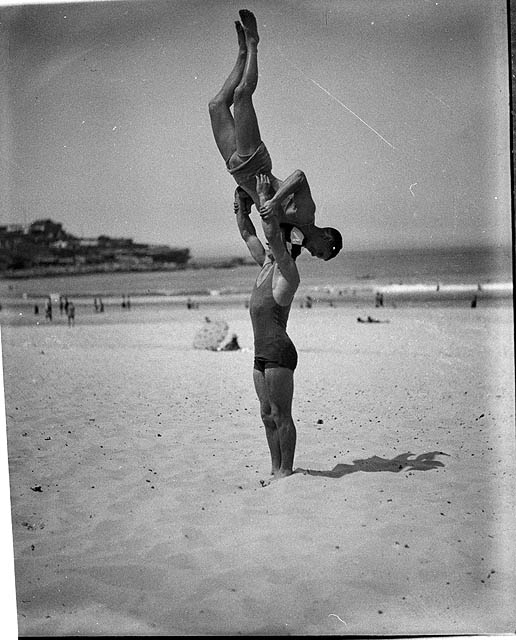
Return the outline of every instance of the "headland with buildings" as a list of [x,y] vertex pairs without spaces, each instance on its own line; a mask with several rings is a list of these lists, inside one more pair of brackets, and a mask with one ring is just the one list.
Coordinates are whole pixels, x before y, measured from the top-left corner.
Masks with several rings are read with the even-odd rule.
[[[96,237],[78,237],[66,231],[61,223],[48,219],[41,219],[28,224],[0,224],[0,277],[9,278],[18,278],[38,276],[113,272],[172,270],[197,267],[196,263],[192,261],[190,249],[165,245],[137,243],[130,238],[116,238],[104,235]],[[245,261],[240,258],[233,258],[212,266],[234,266]]]

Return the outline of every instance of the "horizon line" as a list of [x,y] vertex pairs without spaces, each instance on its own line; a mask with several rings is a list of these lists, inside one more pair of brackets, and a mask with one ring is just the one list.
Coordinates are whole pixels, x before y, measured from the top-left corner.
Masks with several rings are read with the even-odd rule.
[[[499,250],[504,251],[513,249],[513,243],[500,244],[494,243],[471,244],[473,243],[447,245],[440,244],[438,245],[409,245],[382,247],[381,248],[375,247],[354,248],[347,250],[343,248],[338,255],[357,253],[361,253],[397,251],[419,251],[423,252],[465,250]],[[226,259],[233,257],[247,256],[245,248],[238,252],[237,250],[233,251],[230,249],[211,250],[207,249],[201,253],[190,248],[191,256],[191,261],[200,258],[208,258],[213,259],[217,258]],[[302,253],[300,257],[308,254]]]

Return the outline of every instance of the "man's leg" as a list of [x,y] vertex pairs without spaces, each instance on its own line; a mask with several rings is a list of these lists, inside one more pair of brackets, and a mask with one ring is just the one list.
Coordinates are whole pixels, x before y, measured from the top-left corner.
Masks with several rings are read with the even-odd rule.
[[257,54],[257,47],[259,39],[256,20],[251,11],[241,10],[240,15],[244,30],[247,52],[243,73],[240,81],[234,92],[234,122],[237,154],[244,157],[252,155],[256,150],[261,142],[261,138],[256,115],[252,101],[252,96],[257,85],[258,77]]
[[253,378],[256,391],[260,404],[261,417],[265,428],[267,441],[271,456],[271,474],[275,475],[279,472],[281,465],[281,453],[278,430],[274,421],[271,416],[271,406],[269,402],[264,373],[253,368]]
[[234,120],[230,108],[234,101],[234,93],[241,80],[245,67],[247,55],[247,49],[243,27],[239,22],[235,22],[238,38],[239,49],[237,59],[233,69],[220,90],[217,94],[209,103],[209,110],[212,129],[218,149],[226,162],[236,150],[235,127]]
[[291,413],[294,386],[293,377],[293,371],[284,367],[274,367],[265,370],[265,381],[268,397],[271,407],[271,416],[277,428],[281,455],[281,465],[276,477],[284,477],[292,474],[296,442],[296,431]]

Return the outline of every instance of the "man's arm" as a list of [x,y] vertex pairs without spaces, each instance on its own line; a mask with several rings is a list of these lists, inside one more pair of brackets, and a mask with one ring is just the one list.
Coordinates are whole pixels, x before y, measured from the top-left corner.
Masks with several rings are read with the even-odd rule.
[[[267,241],[280,271],[282,278],[275,286],[273,292],[275,298],[278,303],[284,305],[290,304],[299,285],[299,274],[295,262],[287,250],[275,210],[271,211],[263,210],[261,206],[260,213],[262,221],[262,227]],[[265,175],[261,175],[257,177],[257,191],[260,201],[260,205],[266,202],[270,192],[270,185],[269,178]]]
[[250,207],[246,207],[240,198],[237,190],[235,194],[234,209],[236,217],[238,229],[242,238],[246,244],[251,255],[256,262],[261,266],[264,264],[266,255],[265,250],[261,242],[257,236],[255,228],[249,216],[250,211]]
[[273,208],[280,206],[283,200],[292,194],[296,194],[296,200],[301,200],[305,209],[312,209],[312,213],[315,212],[315,204],[312,199],[309,184],[303,171],[298,169],[282,182],[280,187],[273,196],[265,201],[261,207],[262,210],[267,213],[271,212]]

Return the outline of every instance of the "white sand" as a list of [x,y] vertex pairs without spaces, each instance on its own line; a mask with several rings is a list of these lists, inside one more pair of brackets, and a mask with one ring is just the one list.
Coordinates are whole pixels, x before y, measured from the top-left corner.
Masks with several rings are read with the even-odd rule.
[[[310,310],[293,309],[289,329],[300,355],[293,412],[298,430],[296,466],[335,474],[294,476],[262,488],[260,480],[268,478],[268,453],[252,383],[252,336],[247,312],[243,307],[211,308],[212,317],[226,319],[246,351],[219,353],[192,350],[191,343],[206,310],[139,308],[105,318],[78,313],[76,328],[69,329],[59,317],[52,326],[3,326],[2,333],[19,625],[20,635],[112,634],[227,635],[458,634],[514,632],[514,418],[513,317],[509,305],[472,309],[464,307],[373,309],[315,307]],[[387,324],[358,324],[355,317],[369,314],[391,321]]]

